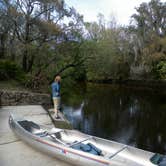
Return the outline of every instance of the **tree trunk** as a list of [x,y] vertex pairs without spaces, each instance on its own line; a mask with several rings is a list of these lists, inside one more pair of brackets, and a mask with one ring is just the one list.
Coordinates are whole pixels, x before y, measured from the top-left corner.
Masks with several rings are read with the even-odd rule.
[[29,20],[29,16],[26,17],[25,33],[25,49],[24,47],[25,50],[24,51],[22,63],[22,67],[25,72],[28,72],[28,51],[27,47],[29,43],[29,35],[30,29]]
[[15,61],[16,56],[16,52],[15,48],[16,50],[15,45],[16,32],[14,29],[13,34],[13,35],[11,39],[10,40],[10,52],[11,60],[14,61]]
[[23,55],[22,63],[22,67],[25,73],[26,71],[27,73],[27,57],[28,51],[27,53],[27,49],[26,47]]
[[31,60],[28,60],[27,68],[27,72],[29,72],[33,69],[32,68],[34,62],[35,56],[33,54],[30,59]]
[[4,58],[5,56],[6,49],[5,48],[6,34],[2,34],[0,37],[0,58]]

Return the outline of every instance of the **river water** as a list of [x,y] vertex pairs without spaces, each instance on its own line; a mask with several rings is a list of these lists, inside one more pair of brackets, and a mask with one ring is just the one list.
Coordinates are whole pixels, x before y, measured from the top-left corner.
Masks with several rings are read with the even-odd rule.
[[157,92],[154,90],[151,91],[140,88],[131,88],[123,86],[113,85],[103,85],[89,84],[85,85],[81,84],[82,85],[77,85],[70,89],[67,93],[63,95],[62,99],[63,111],[64,113],[72,124],[74,128],[88,134],[112,140],[133,146],[146,150],[166,154],[166,95],[160,93],[163,92]]

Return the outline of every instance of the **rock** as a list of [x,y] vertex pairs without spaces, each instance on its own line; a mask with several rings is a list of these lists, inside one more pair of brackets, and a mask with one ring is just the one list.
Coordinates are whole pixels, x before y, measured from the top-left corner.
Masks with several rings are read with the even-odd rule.
[[4,90],[0,90],[0,106],[7,105],[21,105],[30,104],[34,105],[32,104],[39,105],[51,105],[51,98],[49,94],[39,93],[34,93],[26,91],[27,92],[23,91],[14,91]]

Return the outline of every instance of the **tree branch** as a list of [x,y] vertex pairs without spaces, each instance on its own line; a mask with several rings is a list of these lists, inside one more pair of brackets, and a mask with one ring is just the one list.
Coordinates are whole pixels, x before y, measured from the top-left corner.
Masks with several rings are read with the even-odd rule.
[[33,18],[31,19],[30,23],[31,23],[40,16],[46,12],[54,8],[55,7],[52,7],[48,8],[48,9],[43,11],[38,14]]

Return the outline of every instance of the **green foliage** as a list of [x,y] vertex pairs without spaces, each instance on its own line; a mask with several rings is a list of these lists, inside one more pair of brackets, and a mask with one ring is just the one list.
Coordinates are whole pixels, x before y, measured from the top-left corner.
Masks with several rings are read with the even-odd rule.
[[[86,42],[84,51],[89,55],[91,55],[91,58],[87,61],[86,65],[87,69],[87,79],[91,80],[120,79],[125,79],[129,77],[129,73],[130,71],[128,54],[127,49],[128,43],[127,39],[125,35],[125,31],[123,28],[112,26],[106,28],[100,19],[99,23],[91,24],[93,25],[88,24],[89,35],[91,39],[91,40]],[[93,28],[94,25],[99,28]]]
[[156,72],[159,79],[161,79],[166,80],[166,61],[161,61],[157,64],[156,68]]
[[35,91],[42,92],[46,92],[46,93],[50,92],[50,83],[46,76],[49,74],[43,72],[38,75],[35,74],[37,73],[30,73],[26,74],[24,80],[19,81],[19,83],[25,87],[26,88],[31,89]]
[[72,75],[69,75],[76,81],[85,81],[86,79],[86,70],[84,65],[82,65],[75,67],[73,70]]
[[[14,0],[12,1],[4,1],[0,2],[1,7],[0,12],[0,29],[2,33],[0,33],[0,58],[7,59],[12,59],[13,63],[16,62],[21,66],[26,75],[24,79],[19,81],[27,87],[36,89],[37,87],[38,89],[44,84],[49,84],[49,83],[57,73],[59,73],[66,77],[69,75],[74,75],[72,79],[78,79],[76,80],[84,79],[85,75],[85,70],[83,66],[84,58],[85,57],[81,56],[79,48],[83,38],[82,34],[83,24],[83,18],[74,8],[70,8],[64,1],[54,0],[46,0],[42,1],[34,0],[35,1],[27,0]],[[6,75],[1,77],[4,79],[9,79],[11,72],[17,70],[15,69],[6,73],[3,72],[4,66],[2,65],[2,74]],[[11,67],[15,68],[11,65],[7,67],[9,71]],[[15,78],[14,73],[11,77]]]
[[[87,42],[87,44],[85,52],[92,55],[92,58],[86,63],[87,67],[87,78],[91,80],[96,79],[125,79],[129,78],[145,79],[145,74],[147,79],[149,78],[153,78],[155,74],[154,67],[166,58],[166,37],[165,24],[166,16],[164,12],[165,10],[166,4],[161,2],[158,0],[153,0],[148,3],[143,3],[138,7],[136,9],[137,13],[132,16],[133,21],[131,26],[125,28],[117,26],[114,19],[110,20],[111,26],[104,26],[109,23],[104,22],[104,16],[100,15],[98,22],[86,23],[86,27],[88,32],[88,38],[91,42]],[[164,79],[161,76],[160,79]]]
[[68,78],[64,80],[62,80],[61,87],[62,87],[61,90],[62,90],[61,93],[62,99],[65,103],[69,103],[67,104],[74,106],[72,107],[76,107],[76,108],[80,106],[80,105],[84,99],[84,97],[86,89],[86,85],[82,82],[83,83],[79,83],[76,81],[74,81],[72,77]]
[[[137,12],[132,16],[133,22],[129,27],[118,26],[114,16],[107,23],[103,15],[99,13],[97,22],[83,23],[83,17],[77,13],[75,9],[67,6],[64,1],[50,0],[39,1],[23,0],[12,1],[4,1],[0,2],[2,7],[0,10],[0,28],[1,32],[0,37],[0,58],[13,60],[11,61],[0,61],[0,79],[10,79],[10,78],[19,80],[27,87],[38,89],[45,84],[49,84],[56,74],[61,74],[65,80],[81,81],[86,80],[124,79],[133,78],[138,74],[138,79],[148,78],[152,78],[157,75],[158,79],[165,79],[166,36],[166,26],[165,4],[157,0],[152,0],[148,3],[143,3],[137,8]],[[16,64],[20,65],[27,76],[23,77],[24,74]]]
[[[136,8],[137,12],[136,14],[133,14],[132,19],[132,24],[129,28],[128,30],[130,38],[131,51],[133,52],[133,58],[132,69],[131,73],[132,73],[131,77],[135,77],[135,75],[140,74],[138,75],[140,75],[139,79],[145,79],[144,75],[147,75],[147,79],[150,79],[156,76],[155,75],[156,65],[166,58],[166,51],[165,47],[166,43],[166,30],[165,32],[166,26],[166,17],[165,13],[166,3],[164,3],[159,0],[152,0],[148,3],[143,3],[138,7]],[[140,69],[138,73],[138,69]]]
[[15,63],[11,61],[7,60],[0,60],[0,80],[10,80],[12,79],[20,81],[24,79],[24,74],[20,67]]

